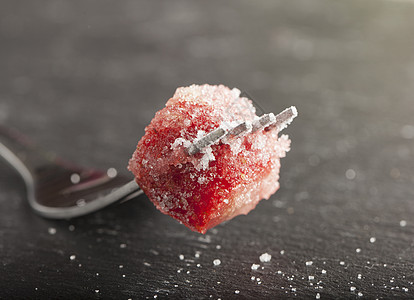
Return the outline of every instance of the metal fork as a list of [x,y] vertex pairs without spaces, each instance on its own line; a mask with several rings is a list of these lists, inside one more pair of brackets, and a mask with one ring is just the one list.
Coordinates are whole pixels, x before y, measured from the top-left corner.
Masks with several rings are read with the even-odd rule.
[[[103,171],[80,167],[59,158],[54,154],[42,151],[24,136],[17,131],[0,126],[0,156],[16,169],[23,179],[26,186],[28,202],[32,209],[41,216],[54,219],[67,219],[80,216],[94,212],[114,203],[123,202],[136,197],[143,192],[135,181],[123,176],[119,176],[114,168]],[[195,155],[207,147],[218,142],[225,137],[238,135],[261,130],[269,130],[276,128],[280,131],[288,125],[297,114],[296,107],[291,107],[276,116],[272,113],[263,115],[252,123],[242,122],[231,128],[217,128],[203,137],[195,140],[186,149],[187,155]]]

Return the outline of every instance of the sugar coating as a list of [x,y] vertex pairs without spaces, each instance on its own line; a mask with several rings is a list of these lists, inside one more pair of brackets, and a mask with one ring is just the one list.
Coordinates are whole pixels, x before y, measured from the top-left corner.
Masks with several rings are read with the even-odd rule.
[[139,142],[136,150],[130,160],[128,168],[135,176],[137,182],[149,198],[160,211],[173,217],[191,229],[202,233],[224,221],[241,214],[246,214],[253,209],[261,199],[268,199],[279,187],[279,178],[280,160],[290,148],[290,141],[286,135],[278,136],[278,128],[267,131],[260,130],[235,136],[227,136],[222,140],[201,150],[201,152],[191,156],[187,155],[186,148],[197,140],[219,127],[227,130],[244,121],[251,128],[252,121],[259,119],[250,100],[241,96],[239,89],[230,89],[222,85],[217,86],[207,85],[194,85],[187,87],[178,88],[172,98],[166,103],[166,107],[157,112],[154,118],[145,130],[145,134]]

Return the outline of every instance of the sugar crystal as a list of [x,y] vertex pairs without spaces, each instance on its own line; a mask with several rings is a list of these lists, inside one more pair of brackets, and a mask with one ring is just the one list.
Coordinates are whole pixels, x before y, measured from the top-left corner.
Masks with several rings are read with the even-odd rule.
[[261,262],[270,262],[272,256],[270,254],[266,253],[265,253],[261,255],[260,256],[259,258]]
[[214,266],[217,266],[221,264],[221,263],[220,259],[214,259],[213,262]]

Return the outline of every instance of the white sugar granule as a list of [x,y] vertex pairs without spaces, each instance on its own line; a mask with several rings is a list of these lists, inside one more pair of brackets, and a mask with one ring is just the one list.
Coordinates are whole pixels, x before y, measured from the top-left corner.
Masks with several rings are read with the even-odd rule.
[[261,266],[258,264],[252,264],[251,268],[252,270],[256,270]]
[[217,259],[213,260],[214,267],[215,266],[217,266],[221,264],[221,261],[218,259]]
[[259,258],[261,262],[270,262],[272,256],[270,254],[266,253],[265,253],[261,255],[260,256]]

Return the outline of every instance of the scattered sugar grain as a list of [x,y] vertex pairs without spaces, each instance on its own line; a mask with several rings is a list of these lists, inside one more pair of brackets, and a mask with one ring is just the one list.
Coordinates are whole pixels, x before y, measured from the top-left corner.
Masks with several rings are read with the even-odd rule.
[[309,275],[308,278],[310,280],[314,280],[314,276],[313,275]]
[[313,265],[313,261],[306,261],[305,265],[306,263],[306,266],[310,266]]
[[259,258],[261,262],[270,262],[272,256],[271,255],[267,253],[263,253]]
[[353,293],[356,289],[356,287],[352,286],[350,288],[351,293],[352,291]]
[[55,235],[57,231],[56,230],[55,228],[51,227],[49,228],[48,229],[48,233],[51,235]]
[[180,260],[184,260],[184,255],[182,254],[180,254],[179,257]]
[[216,249],[220,250],[221,249],[221,245],[216,245]]
[[241,292],[239,290],[235,290],[234,292],[235,294],[239,294]]
[[217,266],[221,264],[221,263],[220,259],[217,259],[213,260],[214,267],[215,266]]
[[358,296],[361,297],[363,296],[363,293],[362,292],[358,292]]
[[127,245],[125,243],[121,243],[123,244],[120,244],[120,248],[124,249],[124,247],[125,249]]
[[280,253],[282,255],[284,255],[285,251],[286,250],[281,250]]
[[362,279],[362,274],[358,274],[357,277],[358,279]]
[[405,220],[401,220],[400,223],[401,228],[402,227],[406,227],[407,223],[407,221]]
[[344,261],[340,261],[340,265],[345,265],[345,262]]
[[362,251],[361,248],[356,248],[355,252],[356,250],[356,253],[360,253]]
[[251,269],[254,270],[259,270],[257,269],[261,266],[258,264],[252,264]]
[[76,259],[76,255],[71,255],[70,257],[70,261],[71,259],[72,261]]
[[327,272],[327,271],[323,269],[321,272],[322,274],[326,274]]
[[317,293],[315,297],[316,299],[320,299],[321,298],[320,293]]
[[376,242],[376,238],[375,237],[371,237],[369,241],[371,242],[369,243],[375,243]]

